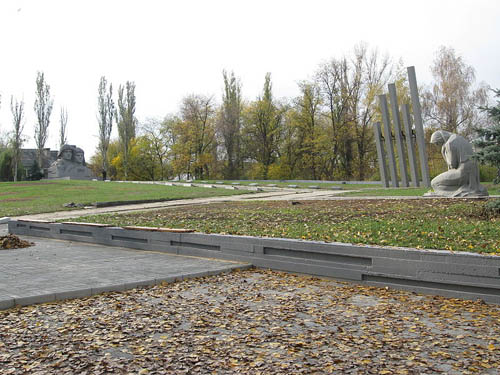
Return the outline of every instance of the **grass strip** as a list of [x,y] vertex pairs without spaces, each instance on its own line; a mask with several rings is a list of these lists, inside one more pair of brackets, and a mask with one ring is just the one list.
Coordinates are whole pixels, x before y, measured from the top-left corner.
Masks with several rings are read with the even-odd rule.
[[38,181],[6,182],[0,183],[0,216],[13,216],[67,210],[71,208],[64,208],[63,204],[72,202],[76,204],[91,205],[97,202],[155,200],[171,200],[220,196],[250,193],[250,191],[242,190],[211,189],[199,187],[168,186],[157,184],[118,183],[112,182],[73,180],[57,180],[47,181]]
[[301,201],[294,205],[283,201],[251,202],[236,202],[190,207],[176,207],[158,211],[84,217],[81,221],[91,221],[119,226],[147,226],[177,228],[191,228],[204,233],[212,233],[300,239],[373,245],[408,247],[426,249],[440,249],[500,254],[500,218],[489,215],[485,209],[486,201],[442,199],[410,199],[400,200],[382,199],[380,200],[357,200]]

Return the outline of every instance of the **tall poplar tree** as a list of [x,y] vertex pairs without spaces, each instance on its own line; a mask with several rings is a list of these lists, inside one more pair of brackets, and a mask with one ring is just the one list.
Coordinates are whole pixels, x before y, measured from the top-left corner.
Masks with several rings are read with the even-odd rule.
[[120,142],[122,148],[123,158],[124,175],[126,180],[128,179],[128,165],[130,153],[130,147],[131,141],[135,138],[137,121],[135,117],[136,104],[135,91],[135,82],[126,81],[125,87],[120,84],[118,91],[118,100],[117,123]]
[[240,135],[241,127],[241,83],[235,76],[233,72],[229,75],[226,71],[223,71],[224,89],[221,110],[218,127],[218,131],[222,138],[222,143],[227,159],[227,165],[225,166],[224,177],[227,179],[238,179],[241,165]]
[[53,106],[53,101],[50,95],[50,86],[45,82],[44,72],[38,72],[36,80],[36,96],[34,106],[34,110],[36,114],[37,122],[35,126],[35,141],[38,151],[38,162],[41,169],[43,170],[43,150],[48,137],[48,129],[50,122],[50,117]]
[[59,138],[59,142],[60,150],[67,142],[67,126],[68,116],[67,109],[62,107],[61,106],[60,113],[60,123]]
[[17,181],[18,173],[18,168],[20,160],[20,151],[22,146],[23,140],[22,135],[24,127],[24,102],[22,99],[21,101],[15,100],[11,95],[11,110],[13,118],[14,131],[11,140],[13,152],[13,177],[14,181]]
[[253,103],[249,107],[246,113],[244,131],[246,138],[247,155],[261,164],[262,168],[262,178],[267,179],[268,171],[269,167],[277,157],[279,146],[281,126],[282,122],[283,112],[278,106],[273,97],[272,92],[271,73],[266,73],[262,95]]
[[108,163],[108,151],[114,116],[115,116],[115,107],[112,95],[112,83],[109,84],[109,91],[106,78],[103,75],[100,80],[98,91],[98,112],[99,134],[99,141],[98,148],[101,159],[102,176],[104,181],[107,179]]

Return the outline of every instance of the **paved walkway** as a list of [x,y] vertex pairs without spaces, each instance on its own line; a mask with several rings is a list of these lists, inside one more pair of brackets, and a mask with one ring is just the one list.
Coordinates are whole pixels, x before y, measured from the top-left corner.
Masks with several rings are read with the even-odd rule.
[[[6,309],[18,305],[27,305],[71,298],[85,297],[108,291],[120,291],[142,286],[225,272],[236,268],[248,268],[247,264],[201,258],[170,255],[158,252],[133,250],[123,248],[23,236],[24,240],[34,242],[35,246],[22,249],[0,250],[0,309]],[[7,235],[7,225],[0,225],[0,236]]]

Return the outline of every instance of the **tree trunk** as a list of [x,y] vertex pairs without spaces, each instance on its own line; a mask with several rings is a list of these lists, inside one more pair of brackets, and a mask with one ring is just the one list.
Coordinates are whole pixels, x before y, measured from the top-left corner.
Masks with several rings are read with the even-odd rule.
[[14,174],[13,179],[15,183],[17,181],[18,169],[18,163],[17,158],[16,158],[14,166]]

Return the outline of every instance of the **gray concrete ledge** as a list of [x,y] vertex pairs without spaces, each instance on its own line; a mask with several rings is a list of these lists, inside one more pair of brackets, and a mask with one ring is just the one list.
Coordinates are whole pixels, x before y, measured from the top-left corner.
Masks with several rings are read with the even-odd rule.
[[242,262],[246,262],[258,267],[329,277],[375,286],[387,286],[399,289],[466,299],[481,299],[487,302],[500,304],[500,257],[469,253],[458,253],[442,250],[423,250],[369,246],[362,246],[340,243],[330,243],[284,239],[278,239],[195,233],[177,233],[161,231],[147,231],[138,229],[68,223],[56,223],[37,221],[13,220],[8,223],[10,233],[92,243],[143,250],[151,250],[174,254],[204,257]]

